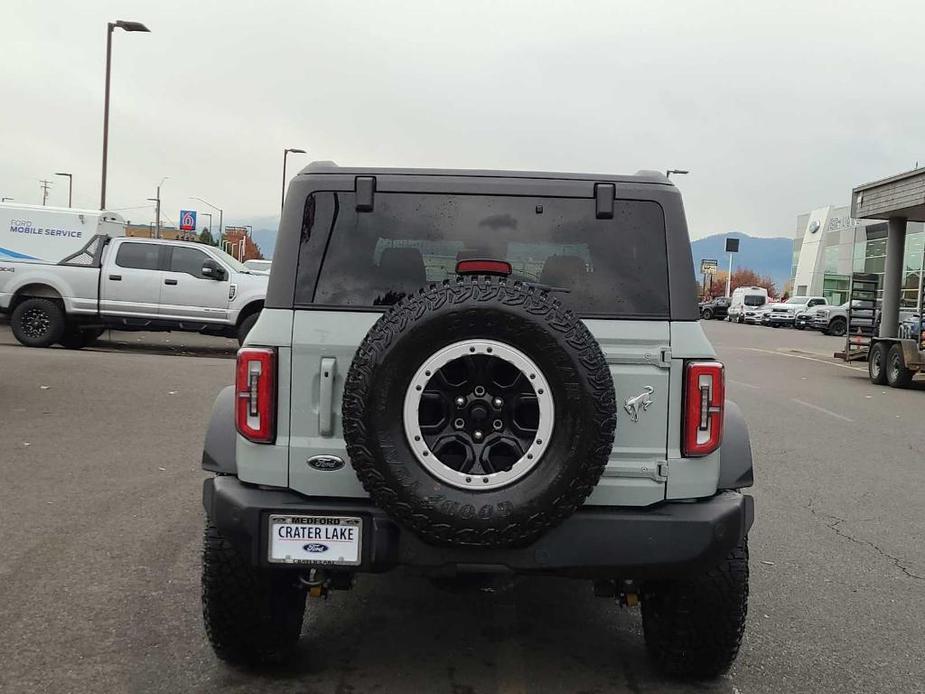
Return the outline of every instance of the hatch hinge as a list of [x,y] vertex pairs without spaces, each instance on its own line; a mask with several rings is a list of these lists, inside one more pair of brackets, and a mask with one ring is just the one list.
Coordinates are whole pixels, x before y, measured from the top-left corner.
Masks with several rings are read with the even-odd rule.
[[359,212],[371,212],[374,208],[374,199],[376,188],[376,178],[371,176],[357,176],[355,179],[355,209]]
[[670,368],[671,365],[672,355],[670,347],[665,346],[658,349],[657,353],[646,352],[644,355],[644,359],[646,363],[654,364],[660,368]]
[[669,472],[669,466],[667,461],[661,461],[657,463],[655,473],[653,477],[656,481],[660,482],[664,482],[668,480]]

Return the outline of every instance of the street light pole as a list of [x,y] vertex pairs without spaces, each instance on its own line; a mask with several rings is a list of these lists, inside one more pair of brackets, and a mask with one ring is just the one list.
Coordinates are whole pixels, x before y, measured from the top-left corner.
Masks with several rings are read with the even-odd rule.
[[102,169],[101,182],[101,194],[100,209],[105,209],[106,201],[108,143],[110,95],[111,55],[113,29],[120,28],[128,32],[147,32],[151,31],[143,24],[138,22],[120,20],[116,22],[108,22],[107,28],[106,66],[105,83],[103,133]]
[[73,177],[71,173],[63,172],[56,172],[55,176],[63,176],[68,178],[68,208],[72,208],[72,183]]
[[286,189],[286,169],[287,157],[289,153],[298,153],[305,154],[307,151],[297,148],[284,148],[283,165],[282,190],[281,195],[281,216],[283,211]]

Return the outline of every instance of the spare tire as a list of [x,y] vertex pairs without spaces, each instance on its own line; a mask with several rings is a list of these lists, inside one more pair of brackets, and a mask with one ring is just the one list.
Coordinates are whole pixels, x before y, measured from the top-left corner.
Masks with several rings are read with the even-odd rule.
[[343,401],[344,434],[351,463],[374,503],[407,528],[432,544],[494,547],[526,544],[576,511],[598,483],[611,451],[616,421],[615,395],[611,374],[600,347],[583,322],[541,288],[489,278],[464,278],[430,287],[390,308],[373,326],[358,349],[347,376]]

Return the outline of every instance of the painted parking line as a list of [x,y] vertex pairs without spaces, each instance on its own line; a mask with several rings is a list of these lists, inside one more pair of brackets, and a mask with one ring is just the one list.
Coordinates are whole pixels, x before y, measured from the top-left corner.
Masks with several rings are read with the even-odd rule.
[[867,372],[867,368],[851,366],[847,364],[842,364],[829,360],[798,354],[789,353],[784,351],[771,350],[749,347],[733,348],[769,354],[779,356],[806,360],[855,371]]
[[790,400],[797,404],[810,408],[846,422],[853,423],[852,419],[822,407],[799,399],[794,398]]

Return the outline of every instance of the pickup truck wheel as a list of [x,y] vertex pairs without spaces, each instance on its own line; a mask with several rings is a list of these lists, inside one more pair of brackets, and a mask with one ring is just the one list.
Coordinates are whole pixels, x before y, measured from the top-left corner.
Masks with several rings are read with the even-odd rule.
[[202,564],[202,599],[205,630],[215,653],[221,660],[237,665],[256,665],[281,662],[291,655],[300,637],[305,609],[306,591],[299,585],[297,575],[289,571],[275,572],[256,569],[225,539],[215,527],[206,523]]
[[847,330],[847,321],[842,318],[835,318],[830,323],[827,330],[828,334],[834,336],[839,337],[844,336]]
[[915,373],[905,366],[903,351],[901,345],[897,344],[893,344],[890,348],[887,354],[886,365],[886,379],[888,386],[896,388],[905,388],[909,386]]
[[713,678],[725,672],[737,657],[746,622],[748,593],[748,557],[747,540],[743,540],[720,564],[703,575],[678,580],[657,582],[642,587],[642,615],[644,635],[648,652],[662,671],[671,676],[690,678]]
[[431,544],[497,547],[526,544],[574,513],[598,483],[613,445],[616,414],[614,386],[603,352],[583,322],[546,292],[533,286],[485,278],[469,278],[434,286],[400,302],[378,320],[360,346],[347,375],[343,399],[344,434],[351,463],[375,503],[412,532]]
[[869,352],[868,359],[869,381],[875,385],[886,385],[886,358],[887,344],[879,342],[873,345]]
[[248,334],[253,327],[259,317],[259,311],[246,316],[240,323],[237,332],[237,338],[239,345],[243,345]]
[[49,347],[62,339],[67,325],[64,310],[54,301],[44,298],[29,298],[18,304],[11,315],[11,329],[15,338],[23,345],[31,347]]

